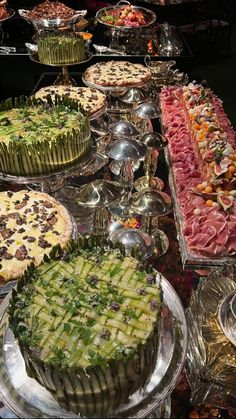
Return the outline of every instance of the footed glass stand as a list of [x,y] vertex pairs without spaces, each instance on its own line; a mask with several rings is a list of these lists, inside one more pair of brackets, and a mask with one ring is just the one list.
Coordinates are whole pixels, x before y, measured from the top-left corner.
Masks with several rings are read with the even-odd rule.
[[39,64],[41,64],[54,67],[59,67],[62,68],[53,84],[58,85],[77,86],[77,84],[75,80],[71,77],[68,71],[68,66],[70,66],[79,65],[87,62],[91,60],[93,56],[91,52],[87,51],[87,57],[85,60],[78,62],[69,63],[61,64],[48,64],[42,63],[39,59],[38,54],[37,52],[30,54],[30,59],[35,62]]
[[16,176],[10,175],[0,172],[0,180],[14,184],[19,185],[27,185],[28,188],[51,194],[63,188],[66,178],[70,176],[77,176],[83,174],[89,167],[92,173],[92,166],[96,159],[96,146],[94,145],[89,152],[84,157],[80,162],[76,162],[71,166],[56,172],[47,175],[29,176]]

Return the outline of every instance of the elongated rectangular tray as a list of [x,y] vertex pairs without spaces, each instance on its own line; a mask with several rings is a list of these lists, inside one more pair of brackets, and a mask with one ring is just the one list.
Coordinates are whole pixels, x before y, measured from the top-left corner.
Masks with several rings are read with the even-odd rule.
[[236,261],[236,257],[228,257],[224,256],[220,257],[210,257],[204,256],[199,254],[190,252],[186,241],[183,232],[184,218],[180,207],[178,201],[175,182],[172,167],[171,157],[167,146],[165,150],[165,155],[166,161],[168,165],[169,171],[169,184],[174,207],[174,214],[177,233],[177,238],[179,242],[179,245],[182,262],[184,268],[192,268],[196,269],[205,268],[209,268],[221,266],[235,266]]

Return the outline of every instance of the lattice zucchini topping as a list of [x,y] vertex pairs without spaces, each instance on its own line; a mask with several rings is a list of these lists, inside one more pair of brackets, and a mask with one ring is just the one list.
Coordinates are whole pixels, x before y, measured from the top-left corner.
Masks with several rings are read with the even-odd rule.
[[[161,310],[162,294],[156,282],[156,275],[140,269],[140,263],[135,258],[123,256],[119,250],[93,248],[92,250],[78,250],[60,260],[52,260],[27,273],[18,284],[18,293],[14,292],[9,309],[10,319],[10,326],[19,342],[29,373],[49,389],[64,407],[83,414],[94,413],[104,414],[110,408],[115,408],[120,401],[125,402],[128,396],[144,383],[155,365],[157,346],[157,326]],[[71,379],[73,390],[64,390],[64,398],[60,395],[62,383],[65,388],[65,370]],[[113,393],[108,404],[104,404],[104,394],[110,390],[112,376]],[[86,396],[81,388],[84,384],[84,380],[89,381],[89,387],[86,391]],[[91,406],[85,399],[89,394]],[[61,379],[55,380],[56,373]]]

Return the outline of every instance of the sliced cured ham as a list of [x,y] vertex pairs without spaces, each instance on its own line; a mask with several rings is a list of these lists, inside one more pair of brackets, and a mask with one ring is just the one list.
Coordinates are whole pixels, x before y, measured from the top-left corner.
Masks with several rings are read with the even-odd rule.
[[[177,205],[181,212],[183,223],[181,229],[189,252],[195,255],[203,255],[211,258],[236,255],[236,190],[229,187],[236,176],[236,135],[225,113],[221,102],[209,89],[205,89],[201,86],[190,84],[189,86],[183,87],[166,86],[162,90],[160,98],[162,113],[162,120],[168,142],[169,153],[171,158],[172,170],[177,198]],[[221,205],[217,195],[222,199],[224,205],[224,197],[230,201],[229,209]],[[212,198],[208,200],[208,192]],[[198,189],[199,196],[195,194]]]

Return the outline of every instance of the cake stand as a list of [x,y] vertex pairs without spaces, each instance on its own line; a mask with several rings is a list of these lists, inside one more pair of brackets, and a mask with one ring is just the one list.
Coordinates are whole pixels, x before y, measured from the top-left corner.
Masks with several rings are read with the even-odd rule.
[[[182,369],[185,360],[187,341],[187,333],[186,322],[183,308],[178,296],[175,291],[169,283],[161,274],[157,273],[157,278],[163,290],[163,312],[160,327],[160,331],[158,345],[158,353],[154,370],[144,388],[140,389],[130,397],[128,403],[119,407],[110,417],[115,418],[128,418],[133,417],[138,418],[155,417],[155,410],[160,407],[166,400],[174,388]],[[45,418],[79,418],[75,414],[61,409],[57,402],[50,393],[35,380],[28,377],[25,369],[25,365],[18,345],[13,336],[12,332],[8,327],[8,317],[7,312],[10,295],[8,295],[3,302],[0,309],[0,397],[4,404],[15,414],[22,418],[36,418],[40,417]]]
[[60,67],[61,71],[57,77],[54,83],[54,85],[60,85],[77,86],[77,85],[74,79],[69,75],[68,68],[70,66],[79,65],[88,62],[92,59],[93,55],[90,51],[87,51],[87,57],[85,60],[77,62],[61,64],[50,64],[42,63],[39,59],[38,54],[37,52],[33,53],[32,52],[29,56],[32,61],[37,63],[40,64],[55,67]]
[[8,9],[7,7],[8,16],[0,20],[0,41],[3,40],[4,35],[2,25],[3,22],[8,20],[14,16],[15,15],[15,11],[12,9]]
[[[132,113],[133,105],[135,102],[137,105],[137,101],[132,102],[132,93],[130,97],[130,101],[122,100],[129,96],[128,93],[131,90],[135,89],[136,93],[136,97],[144,97],[146,100],[151,97],[151,93],[148,92],[149,81],[143,82],[125,86],[103,86],[99,84],[87,81],[82,75],[82,80],[85,85],[91,88],[97,89],[101,91],[106,94],[107,98],[108,105],[107,110],[109,113],[128,114]],[[136,92],[141,89],[140,95]]]
[[77,176],[86,171],[87,168],[93,163],[96,158],[96,147],[97,146],[93,145],[87,154],[78,162],[74,162],[72,166],[67,167],[46,175],[26,176],[17,176],[6,174],[0,171],[0,180],[18,185],[28,185],[28,189],[36,189],[49,194],[63,188],[66,178],[70,176]]

